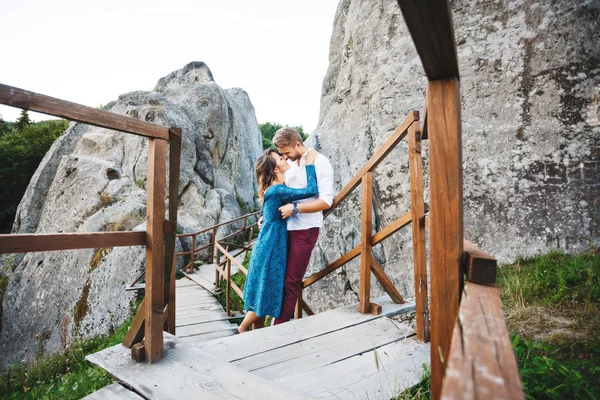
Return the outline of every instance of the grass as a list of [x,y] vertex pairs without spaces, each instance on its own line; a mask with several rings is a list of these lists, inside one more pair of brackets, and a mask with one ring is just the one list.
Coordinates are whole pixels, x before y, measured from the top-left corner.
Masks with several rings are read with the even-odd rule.
[[[37,351],[38,354],[28,355],[20,365],[10,367],[0,378],[0,399],[41,399],[58,400],[79,399],[110,384],[113,380],[104,370],[86,361],[84,356],[121,343],[133,318],[114,331],[111,335],[94,337],[89,339],[74,341],[64,353],[47,354],[43,355],[41,351]],[[42,342],[40,339],[37,350],[41,350]]]
[[559,399],[564,398],[589,399],[600,398],[600,255],[593,251],[572,256],[557,252],[517,260],[514,264],[499,268],[498,285],[505,310],[507,326],[512,335],[511,339],[517,356],[522,381],[527,398]]
[[[600,399],[600,254],[595,250],[573,256],[554,251],[547,254],[521,259],[510,265],[503,266],[498,269],[497,285],[499,289],[505,313],[505,318],[517,359],[525,394],[528,399]],[[429,373],[426,372],[420,383],[396,397],[395,400],[418,399],[430,399]]]

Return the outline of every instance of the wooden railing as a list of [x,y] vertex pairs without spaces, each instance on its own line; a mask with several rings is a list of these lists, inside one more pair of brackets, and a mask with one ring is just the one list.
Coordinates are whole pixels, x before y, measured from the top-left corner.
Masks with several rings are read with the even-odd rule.
[[[370,301],[371,271],[395,303],[404,303],[404,300],[373,255],[371,248],[412,222],[415,289],[416,327],[417,338],[428,342],[429,334],[429,327],[425,235],[425,214],[429,207],[424,203],[421,148],[421,136],[418,111],[412,111],[352,179],[346,184],[335,198],[331,207],[324,214],[325,218],[331,214],[352,192],[358,185],[362,183],[362,197],[361,244],[351,250],[303,281],[303,289],[312,285],[355,258],[360,257],[359,311],[363,313],[381,313],[381,306]],[[408,136],[411,195],[411,210],[398,218],[375,234],[372,233],[372,225],[373,171],[402,140]],[[301,290],[296,307],[296,318],[301,318],[303,310],[309,315],[315,314],[303,299]]]
[[443,399],[467,398],[472,399],[502,398],[507,399],[524,399],[517,362],[504,319],[500,297],[496,284],[496,260],[465,240],[464,245],[464,269],[466,280],[460,302],[459,311],[452,335],[450,351],[441,393]]
[[[191,238],[190,250],[175,253],[175,257],[184,257],[189,256],[189,260],[186,265],[182,267],[182,272],[193,273],[197,253],[207,250],[211,253],[208,258],[209,263],[215,263],[216,249],[215,244],[219,241],[222,245],[241,249],[234,255],[237,256],[246,251],[250,250],[250,244],[254,235],[258,231],[257,224],[257,220],[263,211],[257,211],[215,225],[192,233],[177,234],[176,237],[180,239]],[[218,228],[236,223],[237,222],[243,220],[243,227],[237,229],[232,233],[220,239],[216,239]],[[127,288],[127,290],[140,290],[145,288],[145,284],[138,283],[145,277],[146,272],[144,269]],[[206,234],[210,232],[210,240],[206,243],[202,243],[198,246],[197,236]],[[232,238],[236,240],[241,239],[241,244],[226,241]],[[246,236],[248,236],[248,240],[246,242]]]
[[[142,245],[146,245],[146,268],[148,272],[146,294],[124,342],[130,347],[145,338],[144,353],[147,360],[154,363],[163,357],[163,326],[171,333],[175,333],[175,295],[174,291],[175,231],[177,215],[181,144],[181,129],[165,127],[124,116],[0,84],[0,103],[105,128],[142,136],[148,138],[147,232],[111,232],[43,234],[18,234],[0,235],[0,254],[6,253],[29,252]],[[170,145],[169,170],[169,219],[165,220],[166,204],[165,200],[167,141]]]

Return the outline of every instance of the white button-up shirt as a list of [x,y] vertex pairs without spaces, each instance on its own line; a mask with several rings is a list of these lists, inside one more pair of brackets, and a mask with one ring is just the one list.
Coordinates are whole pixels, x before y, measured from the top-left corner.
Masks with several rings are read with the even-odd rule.
[[[316,158],[314,163],[317,177],[317,182],[319,194],[317,196],[297,201],[298,203],[311,201],[315,199],[319,199],[331,206],[334,198],[333,185],[333,169],[328,159],[320,153]],[[287,160],[290,167],[285,174],[285,183],[288,187],[295,188],[303,188],[307,186],[307,179],[305,167],[306,165],[306,153],[300,158],[300,162]],[[316,227],[321,229],[323,225],[323,212],[316,212],[314,213],[299,213],[288,218],[287,225],[287,230],[303,230]]]

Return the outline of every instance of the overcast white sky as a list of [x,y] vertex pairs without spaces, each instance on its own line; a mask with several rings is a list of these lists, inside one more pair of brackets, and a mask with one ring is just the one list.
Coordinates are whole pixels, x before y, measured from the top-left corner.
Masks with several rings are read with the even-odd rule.
[[[2,22],[0,26],[0,83],[95,107],[116,99],[120,94],[136,90],[152,90],[158,79],[192,61],[204,61],[210,68],[217,83],[223,88],[240,87],[247,91],[254,105],[259,123],[270,121],[291,125],[302,125],[307,134],[314,129],[318,121],[321,85],[328,65],[329,42],[338,0],[255,0],[169,0],[106,0],[93,2],[64,0],[7,0],[2,2]],[[0,114],[6,121],[14,121],[21,110],[0,105]],[[43,114],[32,115],[34,120],[47,119]]]

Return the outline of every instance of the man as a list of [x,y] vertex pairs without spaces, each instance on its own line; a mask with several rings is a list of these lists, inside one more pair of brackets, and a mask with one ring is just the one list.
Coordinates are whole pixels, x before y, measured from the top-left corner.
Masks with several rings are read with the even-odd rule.
[[[323,224],[323,215],[322,211],[330,208],[334,200],[333,187],[333,169],[328,159],[320,153],[314,163],[316,171],[319,196],[299,201],[293,204],[288,204],[279,208],[284,219],[288,219],[287,225],[289,244],[283,303],[280,317],[274,321],[275,325],[289,321],[294,315],[295,305],[302,286],[302,281],[307,269],[312,251],[317,241],[320,228]],[[306,187],[307,181],[305,167],[305,156],[309,149],[304,146],[300,134],[294,129],[290,127],[283,127],[276,132],[273,142],[281,154],[288,162],[290,168],[285,174],[285,182],[287,186],[294,188]]]

